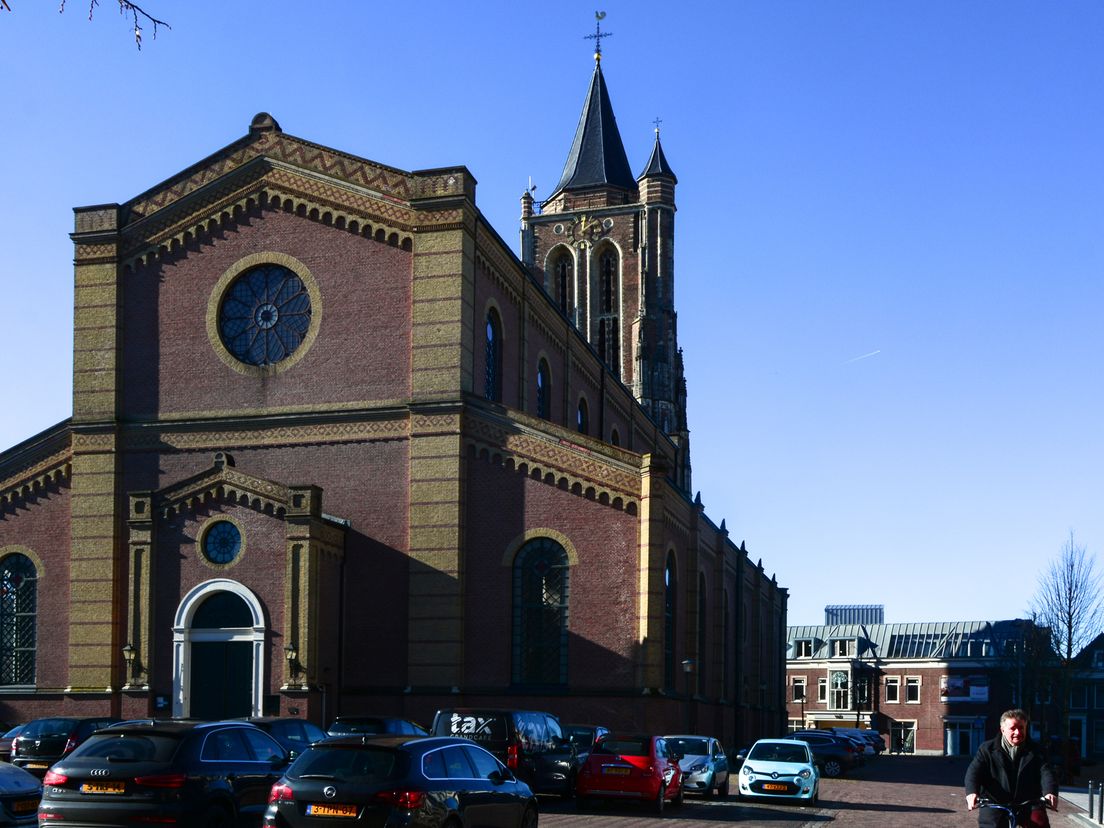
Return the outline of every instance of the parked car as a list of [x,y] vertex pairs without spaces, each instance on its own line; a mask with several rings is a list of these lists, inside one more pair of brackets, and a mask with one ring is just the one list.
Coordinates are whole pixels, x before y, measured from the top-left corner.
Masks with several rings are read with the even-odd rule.
[[252,717],[244,720],[263,730],[271,736],[288,752],[289,756],[293,760],[314,742],[327,738],[328,734],[322,728],[307,720],[295,717]]
[[535,792],[557,794],[569,799],[574,795],[579,764],[576,748],[565,736],[559,721],[553,714],[539,711],[464,708],[438,710],[432,729],[432,735],[468,738],[483,746]]
[[718,740],[711,737],[691,735],[669,735],[665,737],[669,747],[681,756],[679,763],[683,777],[683,789],[685,793],[703,793],[706,797],[727,796],[729,791],[729,766],[727,757]]
[[837,777],[851,771],[859,765],[861,755],[851,740],[827,732],[819,733],[801,731],[790,734],[790,738],[798,739],[807,743],[811,749],[816,763],[822,775],[831,778]]
[[339,716],[330,724],[327,733],[332,736],[359,734],[366,735],[381,735],[385,734],[408,735],[428,735],[428,731],[423,727],[415,722],[400,717],[369,715],[358,715],[354,716]]
[[37,823],[37,814],[42,792],[42,784],[40,779],[28,772],[10,764],[0,764],[0,828],[33,828]]
[[393,736],[332,738],[309,746],[272,788],[264,821],[265,828],[325,828],[343,820],[366,826],[403,826],[407,828],[435,828],[468,825],[538,828],[538,803],[530,788],[486,750],[467,739]]
[[43,824],[119,825],[144,823],[171,824],[189,828],[227,828],[234,824],[258,825],[265,811],[270,790],[286,769],[289,755],[270,735],[242,720],[203,723],[165,722],[141,723],[105,729],[94,734],[46,773],[40,813]]
[[679,755],[670,748],[663,737],[651,735],[622,735],[611,734],[598,742],[593,748],[587,761],[580,769],[577,785],[578,808],[584,809],[598,799],[633,800],[651,803],[656,813],[662,813],[668,799],[674,805],[681,805],[683,801],[682,773],[678,763]]
[[563,724],[562,729],[565,737],[574,744],[580,765],[585,761],[593,746],[597,741],[610,733],[609,728],[600,725],[582,724]]
[[[882,752],[885,748],[885,744],[879,733],[867,729],[832,727],[827,730],[836,735],[844,735],[850,738],[860,741],[864,746],[864,755],[876,755]],[[869,750],[865,749],[869,745]]]
[[805,742],[797,739],[763,739],[757,741],[748,752],[739,774],[739,796],[814,802],[818,801],[820,774],[809,745]]
[[25,725],[19,724],[6,731],[0,738],[0,761],[10,762],[12,746],[12,742]]
[[18,735],[12,740],[11,763],[28,771],[40,778],[44,776],[48,768],[58,760],[71,752],[97,730],[116,722],[118,718],[106,717],[73,718],[69,717],[47,717],[33,720],[25,725]]

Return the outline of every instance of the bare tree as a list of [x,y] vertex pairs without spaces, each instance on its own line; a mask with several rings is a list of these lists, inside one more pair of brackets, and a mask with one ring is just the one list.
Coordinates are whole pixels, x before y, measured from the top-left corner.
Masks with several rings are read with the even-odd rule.
[[[1050,643],[1058,660],[1056,672],[1056,693],[1060,717],[1061,737],[1064,742],[1070,735],[1070,699],[1076,668],[1075,657],[1100,634],[1104,618],[1104,605],[1101,594],[1102,577],[1096,566],[1095,558],[1089,555],[1085,547],[1077,544],[1072,531],[1057,560],[1053,560],[1041,578],[1032,608],[1038,624],[1049,628]],[[1064,750],[1064,763],[1072,760],[1074,754],[1067,745]]]
[[[152,25],[153,36],[156,40],[157,31],[159,27],[171,29],[169,24],[152,16],[137,4],[128,0],[117,0],[120,14],[125,16],[129,15],[132,19],[134,27],[134,35],[137,48],[141,49],[143,31],[142,22]],[[99,4],[99,0],[89,0],[89,21],[93,18],[94,13]],[[0,9],[8,12],[12,11],[8,0],[0,0]],[[60,0],[59,13],[64,12],[67,0]]]

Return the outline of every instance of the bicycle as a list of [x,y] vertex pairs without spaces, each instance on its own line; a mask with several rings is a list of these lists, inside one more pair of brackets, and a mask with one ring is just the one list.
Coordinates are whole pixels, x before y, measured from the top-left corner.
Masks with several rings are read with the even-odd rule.
[[988,808],[999,811],[1003,811],[1008,817],[1008,828],[1016,828],[1020,824],[1017,819],[1017,814],[1027,814],[1029,819],[1032,812],[1041,809],[1045,811],[1051,809],[1047,799],[1037,798],[1017,803],[1003,804],[997,803],[987,798],[978,798],[976,802],[976,808]]

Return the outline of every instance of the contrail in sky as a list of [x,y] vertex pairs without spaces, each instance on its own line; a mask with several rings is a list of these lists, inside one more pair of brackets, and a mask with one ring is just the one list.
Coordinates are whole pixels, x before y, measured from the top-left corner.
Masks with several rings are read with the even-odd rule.
[[880,348],[871,352],[847,360],[844,364],[849,364],[872,357],[877,355],[881,353]]

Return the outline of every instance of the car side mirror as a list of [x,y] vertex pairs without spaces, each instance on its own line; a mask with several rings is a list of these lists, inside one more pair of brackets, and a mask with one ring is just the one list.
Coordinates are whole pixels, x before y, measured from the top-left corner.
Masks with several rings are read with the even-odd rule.
[[513,774],[507,769],[501,769],[501,768],[491,772],[488,776],[489,781],[497,785],[500,785],[514,780]]
[[684,755],[676,751],[670,751],[670,757],[672,761],[676,762],[680,762]]

